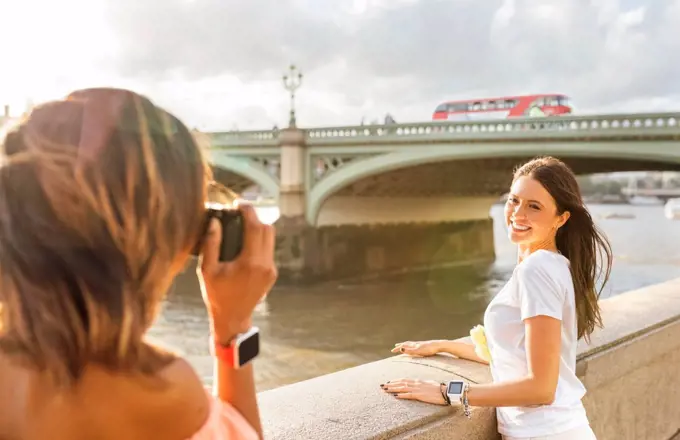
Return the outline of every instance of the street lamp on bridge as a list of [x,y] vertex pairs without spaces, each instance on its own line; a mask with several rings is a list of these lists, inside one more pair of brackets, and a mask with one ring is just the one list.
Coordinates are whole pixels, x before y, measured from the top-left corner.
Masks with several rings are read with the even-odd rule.
[[302,73],[298,71],[295,65],[291,65],[289,68],[289,73],[282,76],[283,82],[285,88],[290,92],[291,96],[291,103],[289,125],[291,127],[296,127],[295,106],[295,92],[301,85],[303,77]]

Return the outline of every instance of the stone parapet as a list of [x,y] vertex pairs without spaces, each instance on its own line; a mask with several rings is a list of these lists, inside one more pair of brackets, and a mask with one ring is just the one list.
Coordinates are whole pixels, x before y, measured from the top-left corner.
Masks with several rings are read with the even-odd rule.
[[[383,392],[378,385],[392,379],[407,377],[442,381],[460,378],[484,384],[491,379],[487,366],[442,355],[421,359],[397,356],[261,393],[259,399],[266,439],[288,440],[415,439],[461,439],[474,440],[499,439],[496,429],[495,411],[490,408],[473,408],[471,421],[465,418],[461,409],[399,400]],[[601,302],[605,328],[595,332],[590,345],[583,343],[579,346],[578,372],[588,391],[584,401],[591,424],[599,440],[622,440],[631,439],[668,440],[680,430],[680,317],[680,279],[609,298]]]

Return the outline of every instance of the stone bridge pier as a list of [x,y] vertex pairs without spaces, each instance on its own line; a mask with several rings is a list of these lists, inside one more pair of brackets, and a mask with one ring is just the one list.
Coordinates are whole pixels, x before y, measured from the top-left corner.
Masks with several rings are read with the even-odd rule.
[[493,172],[474,175],[477,169],[465,169],[470,163],[429,164],[360,178],[322,196],[315,192],[322,174],[334,172],[333,163],[309,154],[305,138],[300,131],[289,130],[280,134],[281,164],[279,199],[280,218],[277,222],[277,256],[281,283],[304,283],[331,280],[374,277],[387,274],[470,263],[494,261],[493,223],[489,216],[491,205],[498,200],[508,180],[507,172],[502,174],[503,178],[488,182]]

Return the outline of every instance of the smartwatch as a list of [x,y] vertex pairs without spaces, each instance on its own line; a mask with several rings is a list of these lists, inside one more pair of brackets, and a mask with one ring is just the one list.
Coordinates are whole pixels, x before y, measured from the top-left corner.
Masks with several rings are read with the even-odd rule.
[[259,328],[253,326],[247,332],[239,334],[228,344],[221,344],[213,341],[213,352],[216,357],[221,360],[234,369],[239,369],[247,364],[259,354]]
[[449,381],[447,385],[446,393],[448,398],[450,399],[451,404],[458,403],[462,403],[462,399],[465,382],[463,381]]

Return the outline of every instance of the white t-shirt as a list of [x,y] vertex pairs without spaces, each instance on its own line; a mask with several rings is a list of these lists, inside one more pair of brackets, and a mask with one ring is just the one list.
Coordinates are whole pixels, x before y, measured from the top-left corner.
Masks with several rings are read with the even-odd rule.
[[498,428],[500,433],[507,436],[523,438],[558,434],[589,424],[581,399],[587,391],[576,375],[577,323],[574,289],[568,259],[559,254],[544,250],[534,252],[517,265],[509,281],[490,303],[485,313],[484,322],[488,344],[492,360],[491,371],[494,383],[519,379],[528,375],[528,364],[525,346],[525,329],[524,320],[539,315],[546,315],[562,321],[559,376],[554,402],[550,405],[535,407],[497,407]]

